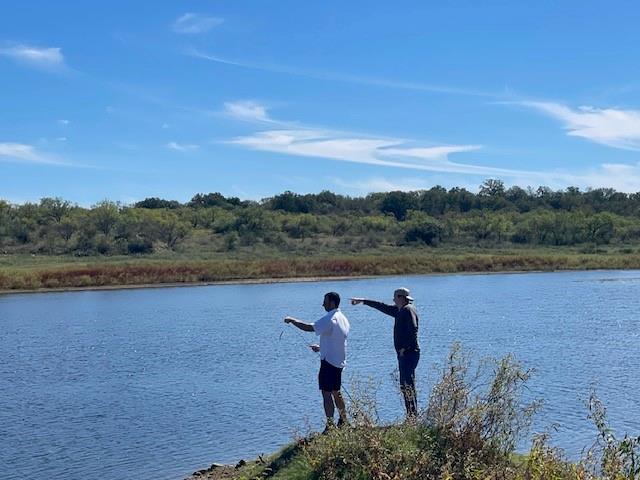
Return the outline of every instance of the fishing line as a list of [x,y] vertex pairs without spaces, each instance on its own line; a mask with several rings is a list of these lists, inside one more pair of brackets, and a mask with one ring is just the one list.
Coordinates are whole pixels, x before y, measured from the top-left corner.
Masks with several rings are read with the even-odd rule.
[[[297,328],[292,326],[293,330],[300,338],[303,343],[304,343],[305,347],[310,348],[310,344],[307,340]],[[281,340],[284,333],[287,328],[288,327],[284,327],[279,337],[279,340]],[[315,352],[313,353],[319,354],[319,352]]]

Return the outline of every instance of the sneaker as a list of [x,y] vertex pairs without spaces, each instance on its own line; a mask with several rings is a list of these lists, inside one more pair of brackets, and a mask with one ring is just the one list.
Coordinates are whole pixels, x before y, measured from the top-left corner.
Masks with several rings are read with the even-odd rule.
[[350,425],[350,423],[346,420],[342,420],[344,419],[340,418],[337,424],[337,428],[349,427]]
[[322,433],[322,435],[325,435],[331,433],[336,427],[337,426],[332,423],[331,424],[327,424],[325,428]]

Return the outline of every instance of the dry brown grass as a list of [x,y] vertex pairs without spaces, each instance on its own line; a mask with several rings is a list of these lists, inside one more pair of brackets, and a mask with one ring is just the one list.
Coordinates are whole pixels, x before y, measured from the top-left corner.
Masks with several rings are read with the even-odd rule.
[[0,290],[24,290],[87,287],[120,286],[178,283],[218,282],[242,280],[368,276],[466,272],[479,273],[518,271],[539,271],[585,269],[640,269],[640,254],[581,254],[577,253],[559,254],[448,254],[428,255],[423,253],[418,255],[381,255],[321,257],[305,257],[259,260],[169,261],[146,260],[79,265],[41,266],[25,268],[18,266],[7,267],[0,270]]

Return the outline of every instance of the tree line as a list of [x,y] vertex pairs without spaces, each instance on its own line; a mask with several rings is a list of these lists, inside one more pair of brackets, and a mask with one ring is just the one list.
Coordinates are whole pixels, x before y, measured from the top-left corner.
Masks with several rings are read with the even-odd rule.
[[481,184],[477,194],[458,187],[447,190],[440,186],[421,191],[374,193],[361,197],[349,197],[327,191],[303,195],[288,191],[260,201],[243,200],[218,193],[197,194],[187,203],[150,197],[130,206],[105,200],[86,209],[59,198],[43,198],[39,202],[16,205],[0,200],[0,253],[24,253],[90,255],[117,255],[148,254],[161,251],[206,252],[225,252],[263,248],[275,251],[356,251],[360,249],[420,245],[439,246],[443,245],[462,246],[541,245],[569,246],[585,244],[634,244],[640,239],[640,192],[629,194],[606,188],[583,190],[574,187],[555,191],[547,187],[530,188],[506,187],[500,180],[488,179]]

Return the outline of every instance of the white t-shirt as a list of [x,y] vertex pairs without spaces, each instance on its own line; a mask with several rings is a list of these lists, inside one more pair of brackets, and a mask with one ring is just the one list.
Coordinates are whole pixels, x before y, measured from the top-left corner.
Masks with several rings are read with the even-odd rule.
[[350,325],[344,314],[338,309],[333,309],[313,324],[316,335],[320,336],[320,355],[322,360],[325,360],[337,368],[344,368],[346,364],[346,340],[350,329]]

